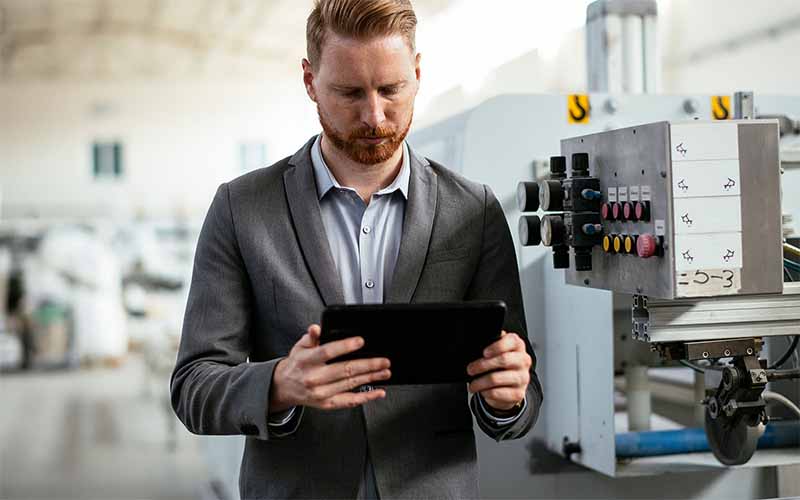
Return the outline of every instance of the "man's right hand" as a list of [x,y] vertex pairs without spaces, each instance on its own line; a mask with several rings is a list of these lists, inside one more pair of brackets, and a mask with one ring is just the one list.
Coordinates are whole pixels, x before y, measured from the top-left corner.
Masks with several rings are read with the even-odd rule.
[[280,412],[295,406],[309,406],[329,410],[354,407],[373,400],[385,398],[385,389],[377,389],[366,392],[350,392],[353,388],[390,378],[390,361],[386,358],[359,359],[326,364],[330,360],[355,351],[363,347],[364,342],[362,337],[353,337],[320,345],[321,327],[315,324],[309,327],[306,333],[293,347],[287,357],[278,362],[274,370],[270,399],[270,412]]

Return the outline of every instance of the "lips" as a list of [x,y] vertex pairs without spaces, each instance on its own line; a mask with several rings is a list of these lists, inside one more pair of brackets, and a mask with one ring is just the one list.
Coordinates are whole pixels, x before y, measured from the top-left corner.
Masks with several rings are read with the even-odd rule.
[[362,137],[358,139],[365,142],[369,144],[379,144],[383,142],[389,138],[385,137]]

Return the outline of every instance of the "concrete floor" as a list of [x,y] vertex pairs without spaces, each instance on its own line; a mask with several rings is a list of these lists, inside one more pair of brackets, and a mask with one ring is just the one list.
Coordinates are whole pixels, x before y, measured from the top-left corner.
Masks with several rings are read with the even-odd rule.
[[[150,383],[141,357],[132,355],[118,368],[98,368],[67,372],[48,372],[0,375],[0,499],[30,498],[153,499],[194,499],[209,496],[208,476],[199,439],[189,434],[166,407],[168,375],[161,375]],[[176,419],[174,441],[169,438],[168,419]]]

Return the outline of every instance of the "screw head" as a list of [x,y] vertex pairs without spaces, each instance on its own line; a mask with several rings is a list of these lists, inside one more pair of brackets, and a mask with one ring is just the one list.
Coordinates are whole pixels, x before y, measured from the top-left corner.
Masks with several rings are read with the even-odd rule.
[[731,354],[731,353],[730,349],[725,349],[723,353],[726,357],[730,356]]
[[746,350],[746,352],[748,355],[752,355],[754,352],[753,348],[749,348],[749,346]]
[[708,358],[709,356],[709,352],[705,351],[707,352],[703,352],[702,355],[703,358]]

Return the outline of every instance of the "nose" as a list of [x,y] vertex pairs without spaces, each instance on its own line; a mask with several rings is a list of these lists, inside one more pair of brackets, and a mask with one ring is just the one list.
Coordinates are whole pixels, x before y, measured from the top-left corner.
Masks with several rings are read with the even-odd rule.
[[384,111],[383,104],[377,92],[370,92],[361,111],[361,121],[368,126],[372,128],[376,128],[383,124],[386,118]]

